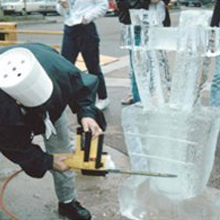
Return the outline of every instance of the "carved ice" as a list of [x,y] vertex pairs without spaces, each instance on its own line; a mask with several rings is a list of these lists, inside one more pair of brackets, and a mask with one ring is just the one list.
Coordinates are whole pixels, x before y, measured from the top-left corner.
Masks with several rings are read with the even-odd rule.
[[[134,105],[124,108],[122,114],[122,123],[132,170],[152,171],[177,174],[178,178],[162,178],[133,176],[124,181],[119,190],[120,211],[125,216],[131,219],[142,220],[172,220],[180,220],[184,219],[191,220],[220,220],[220,205],[217,197],[208,198],[207,185],[213,165],[217,139],[220,125],[220,111],[215,107],[205,105],[202,91],[204,82],[208,79],[210,72],[210,57],[219,54],[220,44],[219,28],[208,28],[211,11],[183,11],[180,17],[179,27],[173,28],[156,27],[150,20],[156,16],[150,16],[149,12],[144,10],[130,10],[132,24],[130,28],[131,37],[129,46],[133,51],[134,67],[142,104]],[[176,53],[172,76],[171,90],[169,91],[168,81],[166,77],[168,64],[164,50],[172,51]],[[135,42],[135,32],[139,29],[141,37],[139,43]],[[214,39],[214,43],[210,45],[210,38]]]

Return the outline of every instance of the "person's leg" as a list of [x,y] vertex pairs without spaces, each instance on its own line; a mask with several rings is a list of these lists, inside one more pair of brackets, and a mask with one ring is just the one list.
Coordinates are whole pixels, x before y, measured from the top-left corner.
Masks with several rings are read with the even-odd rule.
[[[131,38],[132,40],[131,31],[131,27],[130,25],[126,25],[121,23],[121,47],[123,48],[127,48],[128,50],[128,54],[130,57],[131,43]],[[132,86],[132,73],[133,71],[131,66],[131,62],[129,60],[129,66],[128,64],[129,69],[128,70],[128,74],[130,82],[130,88],[128,94],[121,100],[121,104],[124,105],[128,105],[133,104]]]
[[140,97],[137,84],[135,76],[135,72],[133,62],[132,54],[132,50],[129,50],[130,65],[131,73],[131,88],[133,99],[133,103],[139,102],[140,101]]
[[83,58],[85,62],[88,72],[97,76],[99,80],[99,84],[97,92],[99,100],[100,99],[106,99],[107,97],[107,91],[104,76],[101,70],[99,55],[100,57],[99,50],[99,42],[100,40],[94,23],[91,23],[87,25],[84,25],[84,36],[82,36],[81,46],[81,50]]
[[63,37],[62,44],[61,54],[68,60],[74,64],[75,64],[77,57],[79,53],[79,49],[78,42],[77,37],[78,39],[78,31],[79,27],[77,26],[70,27],[66,26],[64,26],[64,33]]
[[[133,104],[133,100],[132,89],[132,72],[133,72],[131,67],[131,63],[129,60],[129,64],[128,68],[129,67],[128,71],[128,75],[130,80],[130,87],[128,95],[127,93],[126,96],[121,100],[121,104],[124,105],[128,105]],[[130,57],[130,50],[128,50],[129,54]]]
[[215,65],[215,69],[212,82],[211,86],[210,101],[210,105],[213,106],[220,106],[220,56],[217,56],[215,62],[216,62]]
[[[72,220],[78,219],[83,220],[91,220],[91,215],[89,211],[80,205],[80,204],[76,199],[75,180],[73,171],[57,172],[59,171],[51,171],[54,179],[55,189],[59,201],[58,210],[60,215],[67,217]],[[57,134],[56,135],[52,134],[48,141],[43,134],[46,151],[51,154],[60,153],[71,153],[73,150],[73,145],[71,140],[69,136],[67,119],[66,118],[66,112],[64,112],[60,118],[56,122],[54,126],[56,130]]]
[[[56,130],[57,134],[56,135],[52,134],[48,140],[43,135],[44,139],[45,147],[47,152],[51,154],[60,153],[71,153],[73,150],[73,144],[69,136],[67,121],[66,117],[66,113],[64,112],[61,117],[57,120],[54,126]],[[54,179],[55,189],[58,199],[60,202],[64,202],[70,200],[72,200],[76,198],[75,182],[74,172],[70,171],[61,172],[55,171],[51,171]]]

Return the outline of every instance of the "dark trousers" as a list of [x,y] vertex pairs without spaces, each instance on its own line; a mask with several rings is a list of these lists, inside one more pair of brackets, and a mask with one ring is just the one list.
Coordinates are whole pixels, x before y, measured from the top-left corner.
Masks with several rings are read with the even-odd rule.
[[104,76],[101,70],[99,56],[99,41],[100,41],[96,28],[95,24],[92,21],[90,24],[84,25],[81,24],[73,26],[66,26],[65,24],[64,31],[64,35],[62,45],[62,49],[61,53],[63,56],[74,64],[80,51],[81,53],[87,69],[88,73],[93,74],[97,76],[99,80],[99,84],[97,92],[98,93],[98,97],[99,99],[103,99],[107,98],[107,94]]

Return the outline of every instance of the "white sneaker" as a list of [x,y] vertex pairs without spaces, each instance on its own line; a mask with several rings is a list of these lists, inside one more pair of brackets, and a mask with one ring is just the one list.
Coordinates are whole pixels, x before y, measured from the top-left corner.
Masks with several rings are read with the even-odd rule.
[[109,106],[110,102],[111,101],[107,98],[105,99],[99,99],[96,103],[96,107],[101,110],[103,110]]

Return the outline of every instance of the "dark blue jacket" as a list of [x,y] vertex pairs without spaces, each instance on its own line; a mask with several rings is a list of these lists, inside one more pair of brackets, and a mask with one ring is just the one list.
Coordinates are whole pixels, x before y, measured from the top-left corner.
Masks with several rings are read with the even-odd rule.
[[[150,2],[150,0],[116,0],[116,2],[119,12],[119,21],[124,24],[131,24],[130,14],[129,13],[129,9],[148,9]],[[171,26],[171,22],[169,12],[167,7],[170,1],[171,0],[163,0],[166,6],[165,16],[165,20],[163,21],[163,25],[166,27]]]
[[[96,76],[89,74],[83,73],[72,64],[60,55],[57,51],[50,47],[42,44],[34,43],[28,43],[26,44],[5,47],[0,49],[0,54],[12,48],[19,47],[23,47],[29,49],[33,53],[45,70],[52,81],[54,86],[53,92],[49,100],[44,104],[38,107],[30,108],[18,105],[15,100],[0,89],[0,151],[9,159],[17,164],[19,164],[28,175],[39,178],[43,176],[47,170],[52,169],[53,163],[53,156],[46,153],[37,145],[32,143],[33,135],[42,134],[45,132],[44,120],[46,111],[49,112],[50,118],[53,123],[59,118],[66,107],[69,106],[73,113],[76,113],[78,118],[78,122],[80,122],[82,117],[91,117],[95,119],[101,127],[105,131],[106,125],[103,113],[95,107],[95,100],[98,83]],[[22,114],[21,108],[25,109],[26,115]]]
[[219,27],[220,21],[220,0],[216,0],[215,6],[213,12],[212,18],[211,21],[211,25],[212,27],[216,26]]

